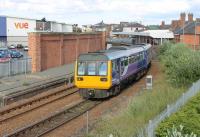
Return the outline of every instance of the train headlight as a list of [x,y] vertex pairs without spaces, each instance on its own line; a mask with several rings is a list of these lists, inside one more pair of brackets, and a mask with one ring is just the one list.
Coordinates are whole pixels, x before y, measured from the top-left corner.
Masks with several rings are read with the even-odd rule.
[[83,78],[81,77],[77,77],[77,81],[83,81]]
[[106,82],[107,80],[107,78],[100,78],[100,81]]

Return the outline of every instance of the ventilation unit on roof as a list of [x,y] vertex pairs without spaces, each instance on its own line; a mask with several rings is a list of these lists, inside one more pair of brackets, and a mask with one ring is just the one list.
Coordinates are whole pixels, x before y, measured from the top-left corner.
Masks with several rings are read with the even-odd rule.
[[114,46],[108,49],[109,50],[126,50],[130,48],[123,46],[122,46]]

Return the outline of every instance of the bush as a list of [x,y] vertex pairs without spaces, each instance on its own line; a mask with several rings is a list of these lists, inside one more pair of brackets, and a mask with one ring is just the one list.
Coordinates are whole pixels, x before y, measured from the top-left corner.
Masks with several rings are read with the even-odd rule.
[[178,128],[180,124],[184,126],[181,132],[184,134],[188,134],[194,133],[200,136],[200,115],[199,110],[200,98],[200,94],[196,95],[198,96],[192,98],[182,109],[168,118],[162,122],[160,124],[156,130],[156,136],[159,137],[166,137],[168,133],[167,130],[171,128],[174,124],[175,128]]
[[164,43],[160,48],[159,53],[160,62],[161,61],[164,67],[164,70],[167,75],[168,81],[175,86],[188,86],[200,78],[200,53],[198,52],[193,51],[190,49],[185,46],[187,45],[181,44]]
[[184,126],[180,125],[180,126],[181,127],[177,128],[173,125],[172,129],[168,130],[167,131],[167,136],[165,137],[197,137],[197,135],[192,132],[191,134],[184,134],[183,131]]

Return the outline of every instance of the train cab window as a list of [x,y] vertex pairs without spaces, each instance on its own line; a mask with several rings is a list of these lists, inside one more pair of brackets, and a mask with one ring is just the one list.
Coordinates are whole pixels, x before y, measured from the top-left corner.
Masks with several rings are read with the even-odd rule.
[[78,75],[85,75],[85,69],[86,67],[85,62],[79,62],[78,65]]
[[99,65],[99,75],[102,76],[106,76],[107,74],[107,63],[105,62],[100,62]]
[[89,62],[88,65],[88,70],[87,74],[90,75],[96,75],[96,63],[92,62]]

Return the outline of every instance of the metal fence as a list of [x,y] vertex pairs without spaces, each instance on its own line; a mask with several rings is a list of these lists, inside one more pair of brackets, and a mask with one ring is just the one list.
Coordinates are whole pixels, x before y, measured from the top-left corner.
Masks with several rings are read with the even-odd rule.
[[161,121],[165,119],[165,118],[170,116],[170,115],[174,113],[182,106],[192,97],[197,94],[200,90],[200,80],[196,81],[198,82],[193,83],[193,84],[190,88],[186,93],[182,93],[184,94],[173,104],[169,105],[167,105],[167,107],[162,113],[157,116],[152,120],[150,120],[148,124],[145,128],[138,132],[137,137],[146,137],[144,136],[151,137],[155,137],[155,130]]
[[0,78],[3,77],[8,76],[12,76],[18,74],[23,74],[30,73],[31,71],[31,62],[32,62],[31,58],[24,58],[20,59],[10,59],[9,61],[3,62],[0,63]]

